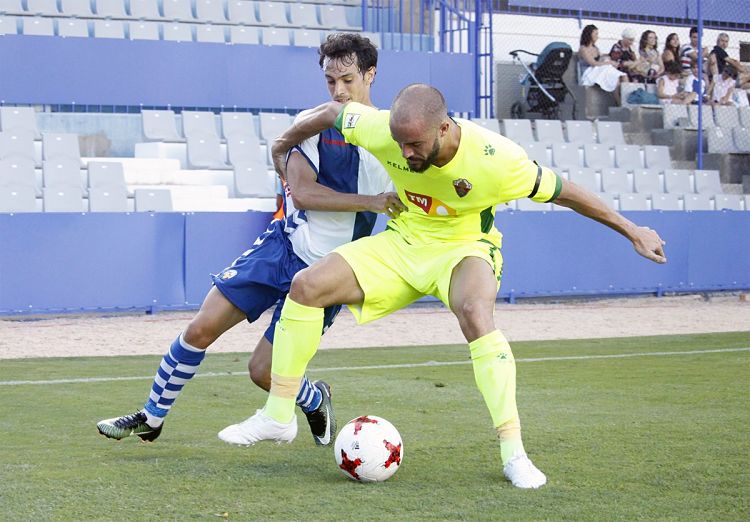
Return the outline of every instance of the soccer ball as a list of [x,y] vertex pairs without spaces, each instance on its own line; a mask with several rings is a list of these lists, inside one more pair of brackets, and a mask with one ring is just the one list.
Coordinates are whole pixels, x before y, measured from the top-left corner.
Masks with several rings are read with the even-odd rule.
[[377,416],[365,415],[354,419],[347,423],[340,431],[335,441],[334,448],[336,462],[340,470],[350,479],[362,482],[382,482],[389,478],[398,470],[403,458],[403,444],[400,434],[392,424],[386,420]]

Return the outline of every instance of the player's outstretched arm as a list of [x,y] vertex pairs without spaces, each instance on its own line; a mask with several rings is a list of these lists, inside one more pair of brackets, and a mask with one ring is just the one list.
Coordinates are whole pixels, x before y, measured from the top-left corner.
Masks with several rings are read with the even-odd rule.
[[630,240],[638,253],[646,258],[658,263],[666,263],[667,260],[663,248],[666,242],[661,239],[657,232],[647,227],[638,226],[617,212],[610,208],[593,193],[573,183],[563,179],[562,190],[553,203],[570,208],[578,213],[595,220],[615,230]]
[[314,136],[326,129],[334,126],[337,118],[343,107],[341,103],[331,101],[300,113],[295,119],[294,123],[287,130],[274,140],[272,147],[272,158],[275,169],[282,179],[286,181],[286,155],[291,148],[305,140]]

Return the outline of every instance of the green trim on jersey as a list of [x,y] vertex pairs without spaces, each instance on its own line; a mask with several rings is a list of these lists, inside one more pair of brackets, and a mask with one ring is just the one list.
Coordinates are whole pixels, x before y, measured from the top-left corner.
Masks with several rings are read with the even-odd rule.
[[340,132],[342,132],[344,114],[346,106],[343,106],[336,119],[334,125],[336,129]]
[[490,241],[485,239],[480,239],[479,242],[487,243],[490,247],[489,254],[492,260],[493,264],[493,271],[495,272],[498,283],[500,283],[502,276],[502,271],[503,267],[501,263],[499,270],[497,269],[498,265],[498,261],[496,255],[500,249],[494,244]]
[[552,197],[546,202],[553,202],[559,195],[562,189],[562,179],[559,175],[555,174],[556,175],[555,188]]
[[481,229],[482,233],[489,233],[494,225],[494,213],[493,211],[494,207],[488,207],[480,212],[481,220]]

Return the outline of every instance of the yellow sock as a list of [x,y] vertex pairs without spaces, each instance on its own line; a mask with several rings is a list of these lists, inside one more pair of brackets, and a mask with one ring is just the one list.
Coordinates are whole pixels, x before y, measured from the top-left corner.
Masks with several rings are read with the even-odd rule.
[[500,438],[502,460],[505,464],[518,450],[523,451],[515,395],[516,389],[516,372],[513,354],[507,341],[500,331],[496,330],[468,344],[469,345],[476,383],[482,394]]
[[265,408],[265,414],[279,422],[286,423],[290,422],[294,415],[295,401],[303,375],[309,362],[317,350],[322,332],[324,311],[320,308],[306,306],[295,302],[287,296],[280,319],[275,328],[271,375],[271,388]]

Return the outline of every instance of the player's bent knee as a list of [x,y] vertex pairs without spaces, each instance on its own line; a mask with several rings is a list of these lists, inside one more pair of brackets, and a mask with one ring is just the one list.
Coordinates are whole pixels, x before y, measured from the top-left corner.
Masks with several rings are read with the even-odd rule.
[[193,320],[184,331],[183,338],[188,344],[197,348],[205,349],[217,339],[220,334],[218,328],[210,322],[200,321]]
[[308,306],[320,306],[319,301],[322,294],[321,288],[312,271],[306,269],[297,273],[294,277],[290,288],[289,297],[297,303]]

